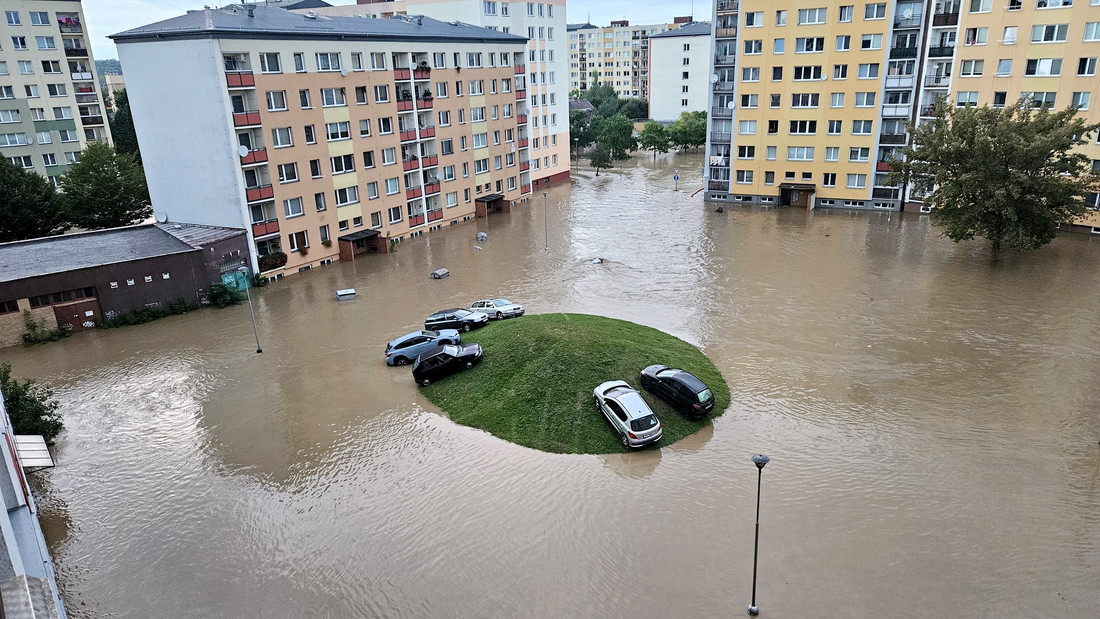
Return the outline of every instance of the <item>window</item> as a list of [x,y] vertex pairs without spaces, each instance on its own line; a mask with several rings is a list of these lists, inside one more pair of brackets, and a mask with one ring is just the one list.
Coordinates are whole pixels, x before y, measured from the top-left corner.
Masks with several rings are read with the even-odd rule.
[[36,133],[36,140],[38,144],[48,144],[52,143],[50,131],[40,131]]
[[757,55],[762,53],[762,40],[744,40],[744,53],[747,55]]
[[20,17],[18,11],[5,11],[7,22],[10,25],[21,25]]
[[37,36],[35,37],[37,48],[40,50],[51,50],[56,49],[54,37],[50,36]]
[[286,218],[291,218],[300,216],[304,214],[302,200],[299,196],[288,200],[284,200],[284,210]]
[[1028,59],[1025,70],[1025,75],[1030,76],[1058,76],[1061,74],[1062,58],[1040,58],[1038,59]]
[[824,51],[824,37],[801,37],[796,39],[796,53],[815,53]]
[[779,108],[781,105],[781,94],[770,94],[770,108]]
[[12,36],[13,49],[19,51],[24,51],[28,49],[26,42],[26,38],[22,36]]
[[1089,92],[1073,92],[1072,97],[1071,104],[1079,110],[1088,110],[1090,101],[1091,93]]
[[835,162],[839,160],[839,147],[826,147],[825,154],[825,161],[830,162]]
[[831,93],[830,100],[830,107],[835,108],[843,108],[845,100],[845,93],[841,92]]
[[394,177],[385,180],[386,194],[391,195],[398,193],[399,189],[399,185],[398,178]]
[[448,82],[438,82],[435,84],[436,90],[436,98],[446,98],[448,95]]
[[821,8],[803,9],[799,9],[798,14],[798,25],[824,24],[826,22],[827,14],[827,9],[823,7]]
[[993,92],[993,97],[992,108],[1001,108],[1005,107],[1007,97],[1007,93],[1003,91]]
[[54,74],[61,73],[61,69],[59,61],[49,60],[42,61],[43,73],[50,74]]
[[853,21],[854,9],[854,5],[845,5],[839,7],[839,11],[838,22],[849,22]]
[[310,109],[311,107],[310,93],[308,89],[303,89],[299,91],[300,105],[302,109]]
[[755,82],[759,81],[759,67],[742,67],[742,81],[747,82]]
[[266,73],[281,73],[280,57],[278,53],[259,53],[260,58],[261,72]]
[[816,134],[817,120],[793,120],[789,122],[789,133],[793,135],[812,135]]
[[1017,37],[1017,26],[1009,26],[1004,28],[1003,38],[1001,42],[1005,45],[1011,45],[1015,44]]
[[859,79],[874,79],[878,77],[879,73],[879,63],[864,63],[859,65],[859,73],[858,75]]
[[349,122],[343,121],[344,122],[326,123],[326,130],[328,141],[333,141],[350,139],[350,131]]
[[1045,25],[1040,24],[1032,26],[1031,35],[1031,43],[1050,42],[1064,42],[1067,40],[1068,24],[1063,24]]
[[823,186],[828,187],[836,187],[836,179],[837,175],[834,173],[824,173],[822,178],[822,182]]
[[444,166],[443,171],[443,175],[442,179],[445,181],[453,181],[455,178],[455,167],[452,165],[448,166]]
[[305,125],[304,128],[304,132],[305,140],[306,144],[315,144],[316,142],[314,127],[313,125]]
[[796,81],[803,81],[820,80],[822,75],[822,66],[794,66],[793,79]]
[[851,39],[850,35],[845,35],[841,36],[836,36],[836,51],[848,51],[850,48],[850,43]]
[[383,103],[389,101],[389,91],[387,85],[375,85],[374,90],[375,99],[376,103]]
[[323,107],[346,106],[345,94],[345,90],[342,88],[330,88],[326,89],[321,89]]
[[8,133],[6,134],[0,134],[0,146],[17,146],[30,144],[29,143],[26,133]]
[[741,184],[751,184],[753,181],[753,170],[736,170],[736,183]]
[[843,121],[839,120],[828,120],[828,135],[838,135],[842,133],[842,129]]
[[798,146],[789,146],[787,149],[787,160],[792,161],[812,161],[814,158],[814,147]]
[[339,53],[317,53],[316,55],[318,71],[339,71],[341,67]]
[[[366,184],[367,194],[368,199],[373,200],[378,198],[378,183],[373,181]],[[381,224],[373,224],[373,216],[372,218],[372,225],[379,225]]]
[[354,171],[354,156],[349,154],[330,157],[330,161],[333,175],[343,174]]
[[63,97],[67,96],[67,89],[65,84],[48,84],[47,89],[50,97]]
[[336,189],[335,194],[337,206],[342,206],[359,202],[358,193],[358,187],[354,185],[349,187]]
[[758,95],[754,94],[742,94],[741,97],[741,108],[758,108]]
[[287,183],[299,181],[296,163],[289,163],[287,164],[282,164],[278,165],[278,171],[280,183]]
[[290,250],[293,252],[308,248],[308,236],[306,231],[293,233],[288,235]]
[[857,92],[855,95],[855,107],[875,107],[876,92]]
[[742,120],[738,122],[738,133],[742,135],[755,135],[756,131],[757,121],[753,120]]
[[294,53],[293,56],[295,67],[295,72],[304,72],[306,71],[304,63],[304,55],[301,53]]
[[274,148],[280,148],[292,146],[291,127],[284,127],[282,128],[276,128],[272,129],[272,142]]
[[764,13],[760,11],[756,12],[745,12],[745,27],[762,27],[764,24]]
[[819,99],[819,93],[794,93],[791,97],[791,108],[814,108],[818,107]]
[[998,61],[997,76],[1002,77],[1011,75],[1012,59],[1001,59]]
[[38,86],[33,84],[24,85],[27,98],[38,98],[40,95]]
[[371,228],[378,228],[382,226],[382,211],[377,211],[370,214]]
[[961,63],[960,75],[964,77],[976,77],[982,75],[984,68],[984,60],[963,60]]
[[869,161],[870,152],[870,148],[866,147],[853,147],[849,149],[849,162],[865,162]]
[[882,48],[882,34],[863,34],[861,40],[861,50],[877,50]]
[[286,104],[285,91],[267,91],[266,96],[268,111],[285,111],[287,108]]
[[987,42],[988,28],[984,27],[979,28],[969,28],[965,30],[964,45],[985,45]]
[[849,188],[865,188],[866,186],[867,174],[848,174],[846,186]]
[[1093,57],[1087,58],[1080,58],[1077,71],[1077,76],[1093,76],[1096,74],[1097,58]]
[[970,0],[970,4],[969,13],[975,13],[990,12],[992,7],[992,0]]
[[0,123],[17,123],[21,121],[20,114],[18,110],[0,110]]
[[18,63],[20,71],[20,74],[29,75],[34,73],[33,62],[29,60],[19,60]]
[[383,165],[390,165],[395,164],[396,160],[396,151],[394,147],[382,149],[382,161]]
[[315,193],[315,207],[318,212],[324,211],[326,210],[325,199],[324,193]]
[[311,174],[311,178],[321,178],[322,176],[320,161],[319,159],[313,159],[309,161]]
[[783,75],[783,66],[772,67],[772,81],[782,81]]
[[487,134],[485,133],[473,134],[473,148],[483,148],[487,146]]
[[784,53],[785,49],[785,38],[777,38],[773,40],[773,54],[780,54]]
[[737,159],[743,159],[750,160],[754,158],[755,152],[755,146],[738,146],[737,155]]
[[870,20],[885,19],[886,13],[886,3],[876,3],[874,4],[865,4],[865,20]]
[[1043,105],[1050,105],[1052,108],[1055,104],[1057,92],[1021,92],[1021,98],[1029,101],[1029,107],[1039,107]]
[[392,117],[383,117],[378,119],[379,133],[384,135],[393,133],[392,122]]
[[474,164],[474,173],[477,174],[485,173],[489,171],[489,167],[488,158],[484,158],[475,160]]
[[483,10],[486,15],[497,15],[497,2],[489,0],[484,0],[483,5]]
[[956,107],[965,107],[969,105],[978,105],[978,95],[977,91],[961,91],[956,93]]
[[768,120],[767,131],[768,135],[773,135],[778,134],[779,128],[779,120]]
[[485,122],[485,107],[475,107],[470,109],[471,122]]
[[1089,22],[1085,24],[1084,41],[1100,41],[1100,22]]
[[[776,26],[785,26],[787,19],[787,10],[780,10],[776,12]],[[685,44],[685,52],[687,50]]]

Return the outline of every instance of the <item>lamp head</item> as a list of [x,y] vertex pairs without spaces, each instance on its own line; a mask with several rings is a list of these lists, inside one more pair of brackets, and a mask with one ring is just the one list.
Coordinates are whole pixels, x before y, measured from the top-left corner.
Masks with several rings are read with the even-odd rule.
[[246,275],[250,272],[249,271],[248,267],[244,266],[240,266],[238,269],[239,272],[245,275]]
[[752,456],[752,460],[756,465],[759,469],[763,469],[764,467],[770,460],[768,456],[761,454],[757,454]]
[[548,194],[548,191],[545,190],[542,192],[543,194],[545,198]]

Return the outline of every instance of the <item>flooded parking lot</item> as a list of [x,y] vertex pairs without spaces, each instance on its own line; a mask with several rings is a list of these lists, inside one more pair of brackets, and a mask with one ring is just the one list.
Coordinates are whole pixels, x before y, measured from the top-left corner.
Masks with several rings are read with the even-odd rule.
[[[33,475],[70,616],[665,617],[738,616],[749,603],[756,483],[753,452],[773,458],[764,471],[758,602],[767,617],[870,616],[1097,616],[1100,606],[1100,239],[1069,235],[1036,252],[990,263],[985,243],[952,244],[919,215],[788,210],[714,212],[689,194],[699,187],[700,155],[666,156],[595,177],[585,171],[513,211],[403,242],[396,252],[333,265],[254,291],[263,354],[257,356],[247,306],[206,310],[141,326],[77,335],[57,344],[0,350],[18,374],[51,384],[63,406],[66,428],[55,449],[56,469]],[[430,311],[500,294],[525,305],[530,313],[583,312],[630,320],[665,330],[702,348],[726,376],[734,404],[713,426],[660,451],[604,456],[564,456],[532,451],[454,423],[419,396],[407,369],[384,366],[384,342],[416,328]],[[351,286],[360,292],[354,301],[337,302],[334,290]],[[427,277],[437,267],[451,270],[445,281]],[[673,167],[684,176],[674,191]]]

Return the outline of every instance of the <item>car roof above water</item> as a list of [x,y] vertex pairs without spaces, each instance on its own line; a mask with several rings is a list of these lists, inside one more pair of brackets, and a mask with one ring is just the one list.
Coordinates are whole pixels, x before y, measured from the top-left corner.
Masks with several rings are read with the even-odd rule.
[[637,391],[632,390],[628,392],[625,391],[621,393],[614,393],[613,398],[620,403],[631,419],[635,419],[647,416],[653,413]]

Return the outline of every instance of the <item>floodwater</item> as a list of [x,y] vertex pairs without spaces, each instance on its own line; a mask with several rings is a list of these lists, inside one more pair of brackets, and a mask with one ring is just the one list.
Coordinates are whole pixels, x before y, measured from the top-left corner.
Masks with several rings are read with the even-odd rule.
[[[457,226],[400,244],[398,251],[295,276],[254,293],[263,355],[255,354],[248,308],[212,309],[140,326],[75,336],[57,344],[0,351],[18,373],[54,386],[68,427],[55,448],[56,469],[33,475],[64,598],[73,617],[725,617],[742,615],[750,600],[757,472],[749,456],[760,451],[773,459],[763,472],[758,603],[766,617],[1098,616],[1100,597],[1100,239],[1069,235],[1036,252],[991,263],[984,242],[953,245],[918,215],[787,210],[714,210],[689,194],[700,187],[700,155],[668,155],[594,177],[587,170],[508,214]],[[698,344],[726,375],[733,395],[730,411],[692,437],[654,452],[605,456],[551,455],[508,444],[478,430],[457,425],[419,396],[407,369],[385,367],[381,357],[386,340],[415,328],[426,313],[492,295],[506,296],[535,312],[590,312],[644,323]],[[357,287],[357,300],[337,303],[334,290]],[[427,275],[442,266],[453,276],[438,282]]]

